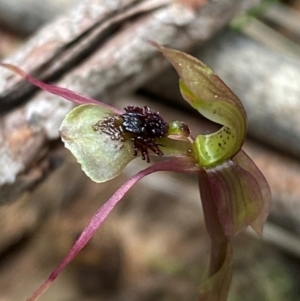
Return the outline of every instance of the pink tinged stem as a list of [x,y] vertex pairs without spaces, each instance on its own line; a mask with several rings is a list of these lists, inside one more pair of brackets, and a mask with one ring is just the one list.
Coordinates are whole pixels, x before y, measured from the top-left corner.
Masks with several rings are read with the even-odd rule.
[[42,89],[43,90],[53,94],[64,98],[75,103],[80,104],[95,104],[100,105],[109,109],[117,113],[118,114],[122,114],[123,112],[111,106],[93,99],[81,95],[70,90],[69,89],[45,83],[31,76],[24,71],[18,67],[7,63],[0,63],[0,66],[4,67],[21,76],[26,80],[32,84]]
[[192,158],[188,157],[184,157],[180,158],[176,158],[166,161],[160,162],[141,171],[132,177],[120,187],[108,201],[104,205],[100,207],[75,243],[69,252],[59,265],[54,270],[46,280],[26,301],[35,301],[43,294],[60,273],[68,264],[88,242],[92,237],[95,232],[100,226],[114,207],[122,198],[132,186],[144,177],[152,173],[160,171],[169,171],[189,173],[198,173],[199,169]]

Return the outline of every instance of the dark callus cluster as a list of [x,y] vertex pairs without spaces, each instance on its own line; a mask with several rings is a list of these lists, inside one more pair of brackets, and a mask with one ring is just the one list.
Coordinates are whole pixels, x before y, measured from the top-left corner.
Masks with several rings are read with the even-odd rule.
[[164,137],[168,130],[169,126],[157,112],[152,112],[150,108],[146,106],[143,107],[130,105],[124,108],[125,113],[121,115],[110,115],[103,119],[97,122],[97,124],[93,125],[93,129],[109,135],[112,140],[124,141],[129,138],[132,141],[133,155],[136,156],[140,153],[143,160],[145,160],[149,163],[150,161],[148,149],[149,149],[157,155],[162,157],[163,153],[159,148],[162,144],[155,143],[155,139]]
[[150,108],[146,106],[143,107],[130,105],[124,108],[126,113],[122,114],[123,121],[122,126],[124,133],[128,135],[133,142],[133,153],[136,157],[140,151],[143,160],[150,161],[148,150],[149,149],[159,156],[163,156],[163,152],[159,148],[160,144],[155,143],[155,138],[161,138],[167,133],[168,129],[168,125],[159,114],[158,112],[152,112]]

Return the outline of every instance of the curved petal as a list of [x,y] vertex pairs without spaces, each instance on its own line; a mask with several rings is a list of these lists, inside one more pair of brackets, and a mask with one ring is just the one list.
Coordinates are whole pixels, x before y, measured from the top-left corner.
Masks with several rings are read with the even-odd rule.
[[233,161],[247,171],[256,179],[261,191],[263,202],[263,206],[261,211],[259,215],[251,224],[251,226],[258,235],[262,237],[263,227],[269,214],[269,210],[271,199],[271,191],[266,179],[258,168],[248,155],[242,150],[233,158]]
[[206,171],[208,175],[214,202],[217,208],[219,219],[224,231],[225,235],[232,237],[239,233],[256,220],[260,215],[263,209],[264,203],[264,199],[257,179],[248,171],[244,169],[230,160],[229,160],[224,163]]
[[94,215],[86,227],[69,252],[59,265],[55,269],[46,280],[26,301],[35,301],[43,294],[60,273],[68,264],[88,242],[96,231],[101,225],[111,211],[133,185],[144,177],[155,172],[162,171],[171,171],[189,173],[195,173],[199,172],[199,168],[195,164],[194,160],[190,158],[175,158],[170,160],[157,163],[139,172],[121,186],[114,194]]
[[83,171],[94,181],[100,183],[111,179],[117,176],[131,160],[135,158],[132,153],[132,145],[130,139],[124,141],[112,140],[110,136],[99,131],[95,131],[93,127],[95,124],[109,115],[116,115],[114,112],[102,106],[89,104],[91,105],[82,105],[75,108],[66,116],[61,125],[60,132],[62,139],[65,144],[65,147],[69,149],[81,165]]
[[226,301],[230,285],[232,273],[232,250],[229,237],[225,235],[223,225],[222,225],[218,216],[218,211],[213,198],[214,197],[212,188],[209,180],[209,176],[205,170],[199,172],[199,186],[206,227],[211,241],[210,261],[209,268],[204,276],[204,281],[200,287],[200,301]]
[[173,65],[180,77],[180,88],[182,95],[187,102],[205,117],[214,122],[224,125],[218,132],[207,135],[200,135],[196,138],[195,145],[195,149],[198,155],[199,164],[205,167],[211,167],[223,162],[237,153],[240,149],[244,141],[246,132],[246,113],[242,104],[238,98],[213,71],[197,59],[185,53],[159,45],[155,42],[149,41],[149,43],[158,48],[169,61]]

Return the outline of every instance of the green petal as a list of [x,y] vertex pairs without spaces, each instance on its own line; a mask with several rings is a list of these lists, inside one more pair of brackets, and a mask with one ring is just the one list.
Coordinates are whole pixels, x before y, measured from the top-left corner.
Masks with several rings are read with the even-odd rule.
[[264,199],[258,180],[248,171],[244,169],[230,160],[229,160],[221,165],[206,171],[208,175],[214,202],[218,213],[219,219],[224,231],[225,235],[230,237],[234,236],[243,230],[257,219],[260,215],[264,206]]
[[80,105],[71,111],[65,118],[61,125],[60,131],[62,139],[65,144],[65,147],[69,149],[81,165],[83,171],[94,181],[100,183],[111,179],[117,176],[123,169],[134,157],[132,153],[132,146],[130,140],[125,142],[111,140],[111,137],[106,134],[99,131],[95,131],[93,127],[96,123],[109,115],[116,115],[116,113],[109,109],[98,105]]
[[180,90],[185,100],[205,117],[214,122],[223,125],[222,129],[215,133],[207,135],[201,135],[196,138],[195,144],[195,148],[198,158],[199,164],[205,167],[209,167],[214,166],[230,158],[238,152],[243,144],[246,132],[246,113],[239,99],[213,71],[197,59],[185,53],[164,47],[152,42],[152,45],[156,46],[173,65],[180,77]]

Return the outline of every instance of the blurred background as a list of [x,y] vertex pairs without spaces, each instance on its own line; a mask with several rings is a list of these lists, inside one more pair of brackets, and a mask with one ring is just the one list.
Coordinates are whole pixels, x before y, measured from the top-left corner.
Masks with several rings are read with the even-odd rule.
[[[159,111],[166,121],[182,120],[190,126],[194,135],[205,132],[210,125],[182,100],[178,88],[178,77],[161,55],[142,40],[148,38],[193,54],[210,66],[240,98],[246,108],[249,124],[248,137],[244,148],[266,177],[272,190],[271,212],[261,240],[248,229],[234,240],[234,271],[229,301],[295,301],[300,300],[300,96],[300,0],[283,1],[233,0],[214,1],[136,0],[60,0],[50,1],[24,0],[0,0],[0,60],[15,64],[37,77],[122,108],[130,104],[150,106],[152,110]],[[0,70],[0,301],[25,300],[63,258],[99,206],[105,202],[122,183],[137,171],[148,165],[137,158],[115,179],[103,184],[93,183],[85,176],[71,154],[63,147],[58,134],[59,125],[72,104],[34,88],[6,70]],[[162,172],[144,179],[127,194],[84,249],[59,277],[40,300],[46,301],[109,300],[116,301],[197,300],[197,292],[202,275],[208,263],[209,243],[204,224],[196,177]]]

